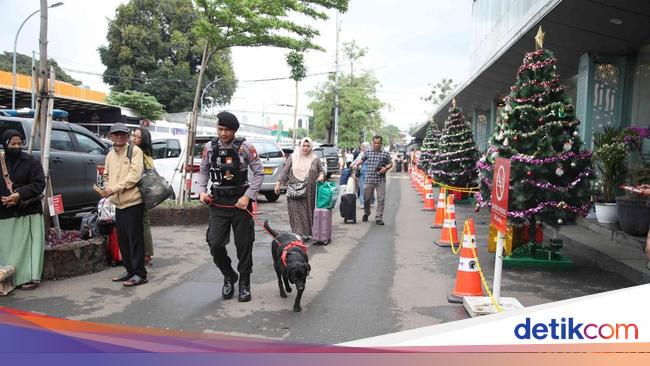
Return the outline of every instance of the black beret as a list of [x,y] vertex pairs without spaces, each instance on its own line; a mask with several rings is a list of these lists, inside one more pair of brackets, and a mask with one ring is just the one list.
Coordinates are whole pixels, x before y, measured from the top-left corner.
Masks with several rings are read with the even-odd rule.
[[235,130],[238,130],[239,126],[239,122],[236,116],[233,114],[229,112],[223,111],[224,112],[220,112],[217,116],[218,122],[218,126],[220,126]]

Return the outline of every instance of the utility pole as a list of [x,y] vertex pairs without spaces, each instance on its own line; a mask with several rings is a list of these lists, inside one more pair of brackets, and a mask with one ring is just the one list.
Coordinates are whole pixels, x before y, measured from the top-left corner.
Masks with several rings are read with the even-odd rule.
[[337,10],[335,19],[336,21],[336,42],[335,65],[335,102],[334,125],[334,133],[333,144],[337,147],[338,141],[339,115],[339,35],[340,31],[339,18],[339,13]]

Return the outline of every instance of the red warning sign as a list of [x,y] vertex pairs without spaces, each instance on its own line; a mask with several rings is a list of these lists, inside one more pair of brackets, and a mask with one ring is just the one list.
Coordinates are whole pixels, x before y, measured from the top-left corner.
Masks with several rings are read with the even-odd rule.
[[506,231],[508,206],[508,198],[510,178],[510,160],[503,158],[496,158],[493,173],[491,201],[491,224],[505,235]]

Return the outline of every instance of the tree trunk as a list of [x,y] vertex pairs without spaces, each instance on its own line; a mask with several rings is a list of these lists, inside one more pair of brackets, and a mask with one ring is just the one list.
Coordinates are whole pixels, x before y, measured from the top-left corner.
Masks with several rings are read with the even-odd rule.
[[[40,0],[40,26],[39,49],[39,78],[41,82],[40,89],[40,99],[39,103],[40,123],[38,124],[40,139],[41,163],[43,167],[46,183],[49,177],[49,164],[48,155],[45,151],[46,139],[46,134],[49,98],[48,89],[47,54],[47,43],[48,7],[47,0]],[[47,203],[47,195],[43,201],[44,223],[45,231],[49,231],[50,223],[49,207]],[[43,194],[47,194],[46,188]],[[35,125],[33,128],[37,128]]]
[[184,173],[182,182],[183,186],[180,203],[182,204],[185,200],[189,200],[191,196],[191,186],[186,183],[187,181],[192,179],[192,169],[194,158],[193,150],[196,134],[196,128],[198,116],[198,110],[200,102],[202,80],[204,75],[206,66],[209,58],[208,51],[208,42],[207,39],[203,49],[203,53],[201,67],[198,77],[193,106],[187,140],[187,147],[185,153],[185,164],[182,168]]
[[293,125],[293,141],[292,145],[295,149],[296,144],[297,130],[297,119],[298,101],[299,95],[298,82],[296,79],[295,84],[295,99]]

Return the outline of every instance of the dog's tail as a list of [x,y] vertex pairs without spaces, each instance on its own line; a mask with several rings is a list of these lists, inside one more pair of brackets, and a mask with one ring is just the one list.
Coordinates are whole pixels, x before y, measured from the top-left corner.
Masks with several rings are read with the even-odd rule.
[[279,236],[278,235],[278,232],[272,229],[271,228],[268,223],[268,220],[265,220],[264,223],[264,228],[275,237]]

